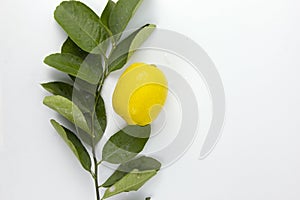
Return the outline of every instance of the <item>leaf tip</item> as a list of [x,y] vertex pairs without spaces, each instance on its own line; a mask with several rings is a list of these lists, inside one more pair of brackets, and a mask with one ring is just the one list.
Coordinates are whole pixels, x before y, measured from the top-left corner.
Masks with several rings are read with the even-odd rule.
[[45,96],[47,97],[44,97],[43,102],[44,105],[47,105],[49,101],[49,96]]
[[157,25],[155,24],[148,24],[146,25],[150,28],[157,28]]
[[63,128],[61,126],[56,120],[52,119],[51,118],[50,122],[54,129],[59,133],[61,128]]
[[46,83],[40,83],[40,86],[44,88],[45,90]]
[[43,61],[43,63],[47,64],[48,66],[49,64],[49,59],[51,55],[49,55],[45,57]]
[[142,28],[150,28],[154,29],[157,28],[157,25],[148,23],[149,24],[145,24]]
[[59,123],[57,122],[53,119],[51,119],[50,122],[53,126],[57,125]]

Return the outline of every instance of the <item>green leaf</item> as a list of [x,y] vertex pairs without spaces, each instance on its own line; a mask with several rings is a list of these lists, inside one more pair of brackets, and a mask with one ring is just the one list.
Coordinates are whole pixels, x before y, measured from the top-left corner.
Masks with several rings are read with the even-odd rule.
[[155,25],[151,24],[147,24],[133,33],[118,44],[116,48],[112,53],[111,57],[109,59],[109,72],[113,72],[113,71],[121,69],[127,62],[138,47],[149,37],[156,27]]
[[102,54],[102,50],[97,46],[102,42],[101,33],[102,27],[100,23],[100,19],[89,7],[82,3],[78,1],[64,1],[57,7],[54,13],[54,16],[56,20],[65,31],[72,40],[82,49],[87,52],[91,53]]
[[152,24],[147,24],[138,31],[131,43],[129,50],[128,59],[132,56],[135,51],[147,40],[156,28],[156,25]]
[[91,113],[94,105],[95,104],[94,99],[95,99],[94,95],[83,90],[81,90],[75,87],[75,88],[71,85],[67,83],[61,82],[48,82],[50,83],[46,83],[42,84],[45,90],[55,95],[58,95],[66,98],[72,101],[73,101],[74,104],[78,106],[80,110],[84,113]]
[[54,120],[51,120],[51,123],[58,133],[63,139],[73,152],[80,162],[82,164],[83,168],[90,172],[91,169],[91,160],[89,154],[86,149],[81,142],[74,133],[67,129],[62,126]]
[[[93,130],[92,135],[93,133],[94,137],[92,137],[81,130],[78,130],[79,135],[82,140],[87,144],[91,146],[96,145],[101,139],[105,131],[107,123],[105,107],[104,102],[101,96],[99,96],[95,106],[95,113],[92,112],[86,113],[84,115],[91,130]],[[94,114],[94,119],[92,118],[92,114]],[[93,122],[93,128],[92,125],[92,120]],[[93,105],[93,110],[94,108],[94,103]]]
[[107,123],[106,115],[105,104],[103,98],[99,95],[96,106],[95,111],[98,121],[103,131],[106,129]]
[[73,102],[66,98],[61,96],[55,95],[57,96],[49,96],[45,97],[43,103],[50,108],[54,110],[73,123],[78,127],[85,131],[85,132],[90,133],[90,129],[89,128],[86,120],[84,116],[80,110]]
[[141,172],[137,170],[133,170],[132,172],[128,174],[123,178],[119,181],[106,190],[103,198],[105,199],[115,195],[119,194],[123,192],[137,191],[139,189],[150,179],[154,176],[155,176],[157,172],[156,170],[152,170],[144,171]]
[[149,138],[151,132],[151,128],[150,125],[145,126],[141,127],[142,126],[129,125],[112,136],[104,146],[103,148],[102,155],[102,160],[110,163],[117,164],[124,163],[133,158],[139,153],[142,151],[145,145]]
[[[109,28],[109,18],[112,10],[115,6],[115,4],[112,0],[108,0],[107,4],[103,12],[102,13],[100,18],[100,22],[103,27],[102,31],[103,39],[104,39],[101,44],[101,48],[104,53],[106,53],[111,41],[114,43],[115,43],[113,36],[113,34]],[[107,40],[105,39],[110,38]]]
[[100,60],[100,57],[98,62],[94,61],[92,62],[88,60],[94,60],[96,56],[89,56],[85,61],[81,58],[68,53],[64,54],[57,53],[49,56],[45,58],[44,63],[58,70],[71,75],[75,76],[92,84],[97,84],[99,81],[102,74],[102,69]]
[[[94,138],[96,138],[92,136],[92,133],[90,134],[87,133],[81,129],[77,129],[78,136],[82,139],[81,140],[91,147],[93,147],[94,142]],[[86,120],[88,124],[90,129],[92,129],[91,124],[92,120],[91,115],[90,113],[85,113],[87,114],[84,114]]]
[[99,126],[95,128],[96,132],[96,136],[97,135],[101,138],[106,128],[107,124],[106,113],[105,104],[103,99],[100,94],[99,96],[96,103],[95,110],[96,117],[97,121],[98,122],[94,124],[97,126]]
[[81,57],[79,58],[85,59],[88,54],[89,53],[83,50],[74,43],[70,38],[69,36],[64,43],[61,49],[61,53],[68,53],[73,55],[76,56]]
[[131,18],[133,17],[141,3],[142,3],[142,0],[119,0],[111,12],[111,14],[109,18],[109,27],[112,32],[114,35],[118,34],[118,36],[116,36],[116,40],[118,40],[119,39],[121,35],[120,34],[124,31],[128,24]]
[[130,172],[135,169],[136,169],[140,171],[154,170],[158,171],[160,169],[161,165],[162,164],[158,161],[150,157],[142,156],[142,157],[132,160],[119,166],[117,170],[102,184],[102,187],[109,187],[116,183],[116,182],[120,180]]
[[115,2],[111,1],[113,0],[108,0],[107,4],[103,12],[102,11],[101,19],[102,23],[107,27],[109,27],[109,19],[111,12],[115,6],[116,5]]
[[95,94],[97,90],[97,86],[96,84],[92,84],[85,81],[77,77],[70,75],[69,76],[74,83],[74,87],[78,89],[82,90],[94,95]]
[[72,100],[74,104],[78,106],[83,113],[92,113],[95,102],[95,96],[92,94],[82,90],[75,88],[73,92],[73,95]]
[[44,89],[51,93],[55,95],[59,95],[66,98],[70,100],[72,100],[73,86],[67,83],[56,81],[58,82],[53,82],[45,83],[41,84]]

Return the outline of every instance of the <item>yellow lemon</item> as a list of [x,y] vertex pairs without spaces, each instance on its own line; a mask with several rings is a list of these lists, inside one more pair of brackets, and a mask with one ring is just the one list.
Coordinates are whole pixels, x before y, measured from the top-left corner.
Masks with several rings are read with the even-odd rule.
[[165,76],[161,70],[154,65],[150,65],[143,63],[134,63],[126,69],[119,79],[113,94],[113,99],[112,99],[114,111],[119,114],[128,124],[133,125],[138,125],[143,126],[149,124],[156,119],[165,103],[167,97],[168,91],[168,84]]

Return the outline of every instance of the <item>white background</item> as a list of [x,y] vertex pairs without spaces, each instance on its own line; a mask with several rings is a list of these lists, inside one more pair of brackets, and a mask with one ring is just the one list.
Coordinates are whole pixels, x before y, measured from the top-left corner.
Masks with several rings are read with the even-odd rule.
[[[203,47],[215,63],[223,80],[227,99],[227,116],[222,138],[211,155],[204,160],[197,160],[200,149],[196,142],[182,159],[161,172],[159,176],[148,183],[142,191],[131,196],[131,200],[141,200],[147,195],[152,195],[154,200],[176,199],[235,200],[263,200],[267,199],[278,200],[284,199],[295,200],[300,199],[300,138],[299,134],[300,90],[299,70],[300,34],[299,19],[300,2],[296,0],[212,0],[208,1],[196,0],[175,1],[171,0],[145,0],[130,26],[141,25],[147,22],[156,23],[159,27],[176,31],[187,35]],[[50,53],[57,52],[65,37],[53,18],[53,11],[60,1],[17,0],[13,1],[1,0],[0,13],[0,49],[1,91],[0,136],[0,200],[39,199],[48,200],[52,199],[93,200],[94,194],[92,182],[54,132],[48,121],[54,115],[41,103],[45,93],[38,84],[51,79],[56,74],[42,63],[43,58]],[[95,11],[100,12],[105,4],[104,0],[85,0]]]

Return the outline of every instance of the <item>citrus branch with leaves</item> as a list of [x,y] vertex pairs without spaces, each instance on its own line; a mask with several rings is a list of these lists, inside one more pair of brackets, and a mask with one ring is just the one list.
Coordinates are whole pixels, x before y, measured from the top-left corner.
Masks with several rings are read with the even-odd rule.
[[[102,159],[98,158],[96,149],[97,145],[102,138],[106,129],[107,121],[105,106],[101,93],[106,78],[113,72],[120,69],[126,64],[133,53],[151,34],[156,26],[152,24],[147,24],[132,33],[123,40],[121,36],[143,0],[120,0],[116,3],[109,0],[102,14],[99,16],[86,5],[78,1],[63,1],[56,9],[54,15],[55,19],[68,36],[61,48],[61,52],[46,56],[44,63],[68,75],[71,83],[57,81],[42,84],[43,88],[54,95],[45,97],[43,103],[72,123],[71,127],[67,128],[52,118],[51,124],[76,156],[84,169],[90,174],[93,179],[97,200],[105,199],[124,192],[137,191],[150,179],[157,174],[161,166],[160,162],[153,158],[138,155],[144,148],[150,136],[151,130],[150,124],[144,126],[134,125],[129,125],[116,133],[107,141],[102,150]],[[98,176],[98,167],[105,162],[119,165],[113,174],[101,184]],[[104,195],[100,194],[100,189],[104,189]],[[140,134],[144,137],[133,137]]]

